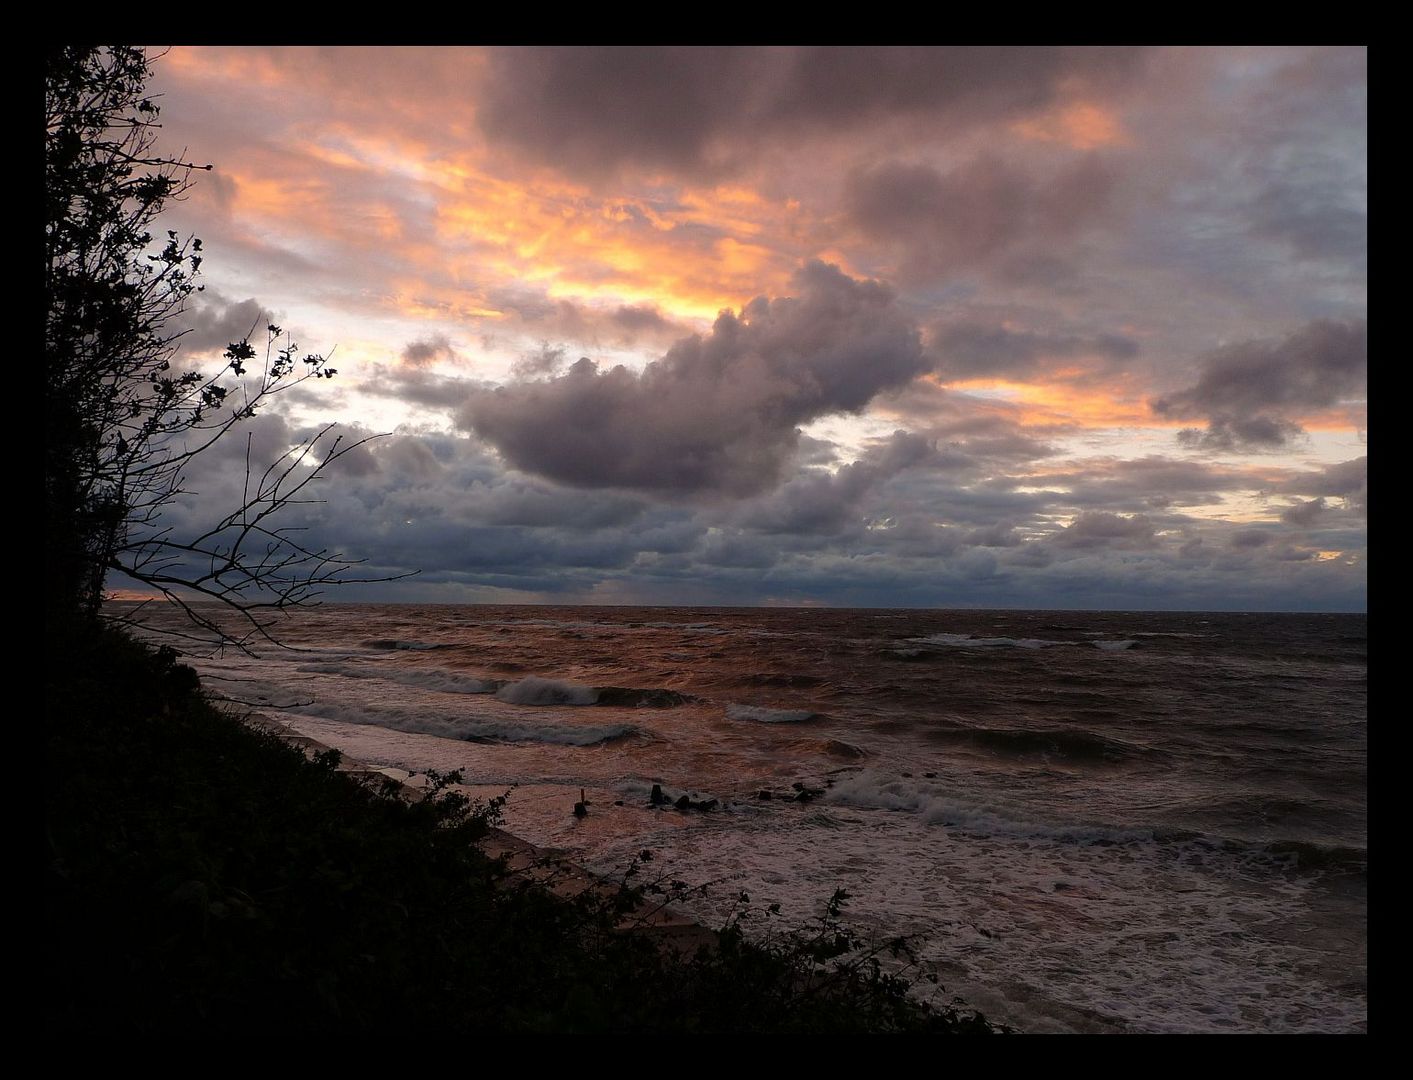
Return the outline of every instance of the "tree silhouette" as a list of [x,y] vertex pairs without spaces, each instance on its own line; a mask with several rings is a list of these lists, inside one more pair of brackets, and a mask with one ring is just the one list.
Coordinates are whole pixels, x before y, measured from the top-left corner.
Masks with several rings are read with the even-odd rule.
[[[195,623],[222,643],[240,645],[267,632],[274,614],[310,602],[325,585],[362,579],[348,576],[357,561],[304,542],[298,530],[274,520],[281,510],[309,501],[310,486],[337,459],[369,440],[347,443],[327,426],[262,470],[251,463],[248,437],[243,501],[191,534],[176,535],[162,516],[183,495],[188,468],[275,395],[307,380],[331,378],[336,372],[321,355],[303,355],[276,325],[266,327],[263,355],[245,338],[229,345],[217,370],[203,372],[182,358],[180,317],[194,292],[203,257],[201,240],[169,230],[157,237],[154,223],[167,201],[181,198],[203,166],[156,152],[159,107],[145,92],[153,61],[141,48],[64,46],[46,54],[46,213],[45,230],[46,526],[51,619],[91,619],[99,616],[107,582],[125,579],[158,591],[182,606]],[[201,603],[215,600],[240,616],[237,630]]]

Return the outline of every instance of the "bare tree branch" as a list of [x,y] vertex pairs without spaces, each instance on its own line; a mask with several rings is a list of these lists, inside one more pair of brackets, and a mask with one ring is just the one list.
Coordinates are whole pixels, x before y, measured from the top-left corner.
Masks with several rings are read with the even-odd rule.
[[[167,230],[164,241],[154,241],[154,222],[168,200],[181,199],[202,165],[155,152],[158,107],[144,91],[152,59],[138,48],[60,46],[46,55],[46,482],[49,565],[60,611],[98,618],[109,578],[115,575],[155,590],[177,605],[198,631],[240,648],[257,639],[270,641],[274,617],[313,602],[327,585],[390,579],[353,576],[362,561],[302,540],[297,526],[275,524],[278,514],[316,502],[308,493],[338,460],[378,436],[347,442],[330,425],[284,451],[259,472],[248,434],[242,501],[188,536],[178,537],[163,516],[190,495],[186,470],[284,391],[337,374],[324,355],[304,354],[278,325],[267,326],[263,358],[247,337],[229,344],[218,367],[205,373],[178,363],[181,340],[189,331],[178,324],[202,268],[202,241]],[[238,618],[235,630],[200,601],[214,601]],[[149,609],[141,606],[116,617],[129,623]]]

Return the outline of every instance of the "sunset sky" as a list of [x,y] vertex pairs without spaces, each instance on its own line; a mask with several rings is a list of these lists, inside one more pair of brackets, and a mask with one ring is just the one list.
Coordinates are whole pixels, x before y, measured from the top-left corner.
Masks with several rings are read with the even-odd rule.
[[[354,434],[393,433],[346,457],[300,516],[317,542],[368,561],[369,572],[418,577],[331,594],[327,599],[486,602],[1359,610],[1366,606],[1366,53],[1365,49],[703,49],[174,48],[155,63],[164,150],[214,165],[162,224],[203,238],[205,291],[190,309],[184,359],[211,366],[226,344],[274,320],[308,351],[333,354],[338,377],[300,387],[254,421],[258,449],[276,455],[327,420]],[[190,479],[209,508],[240,493],[245,443],[222,445]],[[199,519],[200,505],[174,512],[176,525]]]

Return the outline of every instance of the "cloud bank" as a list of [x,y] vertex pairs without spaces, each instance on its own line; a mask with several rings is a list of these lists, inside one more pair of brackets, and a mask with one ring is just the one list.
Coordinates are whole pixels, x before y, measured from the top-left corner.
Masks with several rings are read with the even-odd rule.
[[749,495],[777,484],[798,443],[797,426],[825,415],[861,411],[880,390],[910,381],[929,366],[916,326],[896,305],[892,291],[876,282],[855,280],[835,267],[815,261],[796,274],[794,296],[772,300],[760,296],[736,313],[722,312],[709,334],[684,338],[637,374],[620,365],[604,371],[593,360],[582,358],[561,375],[472,392],[458,413],[458,422],[490,443],[516,468],[578,487],[615,487],[665,493]]

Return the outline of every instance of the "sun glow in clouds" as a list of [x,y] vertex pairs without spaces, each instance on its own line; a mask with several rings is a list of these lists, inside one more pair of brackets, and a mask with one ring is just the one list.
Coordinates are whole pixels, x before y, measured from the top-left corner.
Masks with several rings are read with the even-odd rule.
[[[974,69],[968,50],[679,52],[661,81],[650,49],[631,78],[609,53],[430,49],[254,49],[177,47],[156,67],[166,140],[217,166],[171,214],[171,226],[202,235],[208,255],[192,338],[216,350],[241,332],[219,321],[249,297],[316,351],[340,345],[339,381],[287,402],[289,420],[404,433],[371,449],[349,491],[332,491],[321,524],[363,534],[356,508],[417,500],[419,527],[393,546],[371,532],[361,541],[372,559],[486,584],[500,595],[673,598],[740,594],[744,581],[776,600],[816,599],[820,572],[850,558],[866,533],[877,603],[932,594],[942,566],[956,583],[984,563],[1016,587],[1009,601],[1042,607],[1051,576],[1080,553],[1093,574],[1112,549],[1171,561],[1174,604],[1222,603],[1237,585],[1249,604],[1362,605],[1366,434],[1363,357],[1342,349],[1365,317],[1363,200],[1364,58],[1362,49],[1035,50],[1034,62],[931,83],[916,72]],[[837,302],[814,297],[833,341],[782,314],[801,301],[799,274],[817,261],[844,275]],[[681,461],[619,432],[669,431]],[[723,310],[746,329],[763,310],[781,312],[767,333],[719,324]],[[1260,524],[1273,538],[1232,548],[1225,535]],[[582,356],[595,364],[596,381],[562,382]],[[553,445],[580,439],[586,451],[572,469]],[[1194,552],[1240,551],[1241,578],[1223,562]],[[488,401],[526,410],[507,427]],[[409,365],[403,355],[438,343],[433,360]],[[600,452],[610,444],[644,459],[624,464]],[[1299,565],[1276,555],[1315,551]]]

